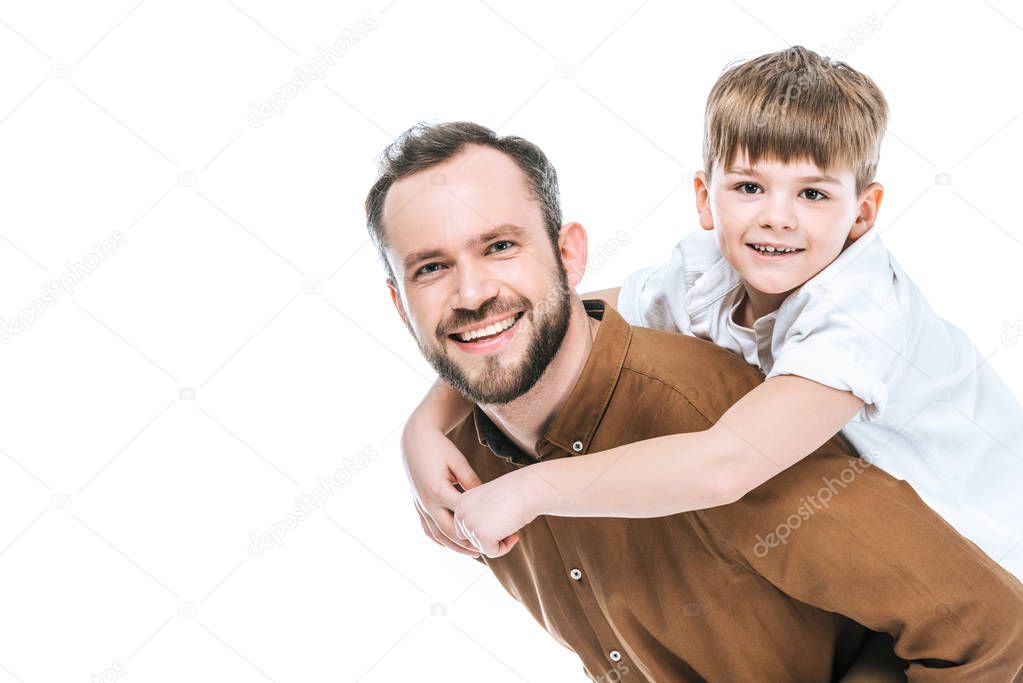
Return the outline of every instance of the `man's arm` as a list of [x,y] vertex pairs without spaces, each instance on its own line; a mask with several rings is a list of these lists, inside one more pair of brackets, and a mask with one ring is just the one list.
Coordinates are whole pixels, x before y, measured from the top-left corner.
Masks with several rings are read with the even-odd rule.
[[909,662],[906,674],[911,681],[1011,681],[1023,674],[1023,584],[953,529],[919,498],[911,486],[848,454],[837,437],[809,458],[762,486],[737,503],[698,513],[725,538],[746,564],[792,598],[843,615],[875,631],[888,633],[894,638],[896,655]]

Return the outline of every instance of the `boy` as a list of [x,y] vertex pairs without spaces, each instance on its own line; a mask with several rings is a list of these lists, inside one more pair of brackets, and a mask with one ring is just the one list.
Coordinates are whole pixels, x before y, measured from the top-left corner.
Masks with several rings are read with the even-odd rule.
[[[683,237],[665,265],[643,269],[628,277],[622,288],[594,293],[619,309],[629,323],[703,337],[737,353],[764,372],[766,379],[705,431],[665,436],[600,452],[530,464],[540,483],[526,495],[508,495],[499,479],[475,488],[471,470],[443,434],[467,414],[468,404],[443,386],[410,417],[403,440],[408,467],[427,530],[440,542],[497,556],[514,547],[516,531],[540,514],[568,516],[655,517],[731,503],[815,450],[839,429],[864,458],[910,484],[932,508],[1018,578],[1023,576],[1023,499],[1017,494],[1023,481],[1023,409],[962,332],[936,315],[872,230],[884,192],[873,179],[887,116],[885,98],[868,77],[798,46],[735,66],[722,75],[708,97],[704,152],[705,169],[694,182],[701,232]],[[567,494],[573,505],[560,506],[554,501]],[[453,480],[468,491],[455,494]]]

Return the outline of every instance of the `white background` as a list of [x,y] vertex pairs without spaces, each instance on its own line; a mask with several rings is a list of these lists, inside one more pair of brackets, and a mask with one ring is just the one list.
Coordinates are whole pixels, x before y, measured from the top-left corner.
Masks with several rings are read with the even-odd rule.
[[[427,541],[415,516],[396,444],[401,425],[434,376],[389,303],[380,265],[365,231],[363,204],[382,147],[416,121],[470,119],[539,143],[559,169],[565,216],[588,227],[594,254],[582,291],[616,285],[635,268],[661,261],[681,234],[696,228],[690,179],[700,163],[702,111],[708,89],[729,61],[798,44],[839,57],[877,80],[893,111],[878,176],[888,189],[877,229],[941,314],[965,329],[1019,396],[1023,381],[1023,308],[1018,299],[1023,242],[1019,214],[1023,97],[1018,78],[1023,49],[1023,11],[1008,1],[958,3],[954,12],[920,0],[819,4],[621,2],[589,3],[377,0],[347,3],[146,0],[103,3],[4,3],[0,9],[0,318],[9,322],[37,302],[30,329],[10,334],[0,349],[0,681],[584,681],[579,660],[555,643],[479,564]],[[361,37],[316,81],[255,127],[249,115],[347,31]],[[282,524],[292,507],[341,468],[345,485],[257,559],[248,552],[252,537]],[[118,231],[124,242],[50,305],[40,304],[44,287]],[[606,248],[621,230],[630,244],[608,259]]]

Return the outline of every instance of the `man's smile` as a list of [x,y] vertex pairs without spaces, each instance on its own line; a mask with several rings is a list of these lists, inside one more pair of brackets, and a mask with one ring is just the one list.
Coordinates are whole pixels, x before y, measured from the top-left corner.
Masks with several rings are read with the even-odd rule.
[[469,353],[476,354],[489,353],[502,348],[514,338],[518,323],[522,316],[523,312],[517,313],[484,325],[478,325],[460,332],[447,335],[458,348]]

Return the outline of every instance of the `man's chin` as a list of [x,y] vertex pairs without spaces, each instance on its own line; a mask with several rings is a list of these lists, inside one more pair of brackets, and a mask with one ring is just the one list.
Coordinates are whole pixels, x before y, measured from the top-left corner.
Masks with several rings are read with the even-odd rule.
[[513,383],[503,383],[499,386],[491,383],[484,385],[467,383],[459,385],[448,381],[466,398],[472,402],[481,405],[503,405],[511,402],[519,398],[526,392]]
[[508,403],[518,398],[531,388],[535,381],[528,387],[523,386],[527,373],[527,368],[521,363],[514,363],[510,366],[503,363],[498,367],[494,367],[489,362],[473,363],[474,367],[468,367],[463,363],[455,362],[449,355],[442,367],[434,366],[440,376],[450,385],[470,401],[483,405],[499,405]]

